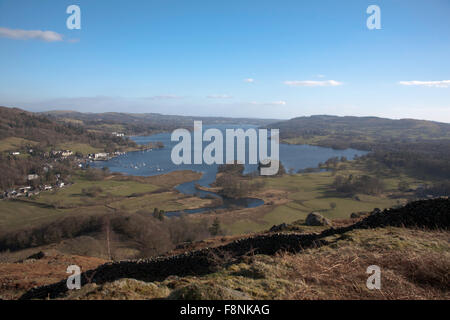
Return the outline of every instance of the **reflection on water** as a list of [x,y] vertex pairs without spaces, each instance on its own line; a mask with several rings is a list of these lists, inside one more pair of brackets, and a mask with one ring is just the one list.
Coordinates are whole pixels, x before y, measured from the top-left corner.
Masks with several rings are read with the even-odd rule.
[[[186,164],[176,165],[171,162],[171,149],[179,142],[172,142],[170,139],[171,133],[162,133],[148,136],[130,137],[138,144],[146,144],[159,141],[164,144],[164,148],[150,150],[130,152],[106,161],[95,162],[91,164],[95,167],[108,167],[111,171],[140,176],[149,176],[162,174],[178,170],[191,170],[203,173],[202,177],[198,180],[181,184],[175,188],[185,194],[195,194],[201,197],[221,197],[211,192],[196,189],[195,184],[207,187],[215,181],[217,170],[217,165],[195,164]],[[317,167],[320,162],[325,162],[328,158],[345,156],[348,159],[352,159],[356,156],[364,155],[367,152],[353,149],[339,150],[314,146],[304,145],[296,145],[280,144],[280,160],[284,167],[288,170],[292,169],[296,172],[301,169]],[[246,199],[223,199],[223,205],[219,208],[226,208],[233,206],[255,207],[265,203],[259,199],[248,198]],[[225,142],[225,129],[233,129],[238,128],[247,129],[256,127],[249,125],[216,125],[214,128],[220,129],[224,135],[224,144]],[[248,173],[257,170],[257,165],[250,165],[246,164],[244,173]],[[212,208],[200,208],[202,209],[185,210],[186,213],[193,213],[204,212]],[[204,125],[203,130],[213,127],[211,126]],[[268,141],[269,155],[270,153],[270,142]],[[203,142],[205,147],[210,142]],[[169,215],[180,214],[178,213],[168,213]],[[248,146],[244,149],[248,150]]]

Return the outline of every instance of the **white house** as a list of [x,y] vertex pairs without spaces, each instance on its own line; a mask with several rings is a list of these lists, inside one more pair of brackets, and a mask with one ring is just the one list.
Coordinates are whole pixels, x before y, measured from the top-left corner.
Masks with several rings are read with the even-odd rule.
[[38,179],[40,177],[36,174],[28,174],[27,176],[27,180],[31,181],[32,180]]
[[72,155],[74,153],[70,150],[65,150],[61,152],[62,157],[67,157]]
[[96,160],[101,159],[106,159],[108,157],[108,153],[95,153],[94,155],[94,159]]
[[64,158],[72,155],[74,153],[70,150],[59,150],[57,151],[52,151],[52,154],[55,156],[60,156]]

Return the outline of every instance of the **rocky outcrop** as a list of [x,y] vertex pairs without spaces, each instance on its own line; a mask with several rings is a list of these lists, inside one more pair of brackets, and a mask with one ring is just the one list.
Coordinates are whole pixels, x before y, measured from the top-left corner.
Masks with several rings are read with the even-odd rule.
[[288,225],[285,223],[283,223],[278,225],[274,225],[270,228],[269,232],[279,232],[284,231],[288,229]]
[[355,228],[372,228],[389,226],[404,227],[416,227],[432,229],[448,229],[450,226],[450,200],[446,198],[435,198],[437,199],[414,201],[400,208],[386,209],[382,211],[374,212],[359,222],[355,224]]
[[351,219],[355,219],[360,218],[366,216],[370,214],[371,213],[367,212],[361,211],[363,212],[355,212],[351,213],[350,217]]
[[327,226],[331,225],[331,223],[328,219],[324,217],[320,214],[316,212],[311,212],[311,214],[310,212],[306,218],[305,223],[305,224],[309,226]]

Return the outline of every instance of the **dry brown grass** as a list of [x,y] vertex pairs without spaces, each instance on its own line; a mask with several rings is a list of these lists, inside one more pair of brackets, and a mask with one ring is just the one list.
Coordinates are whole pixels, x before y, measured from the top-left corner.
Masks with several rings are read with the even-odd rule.
[[[285,266],[288,271],[283,275],[296,284],[284,298],[291,299],[450,299],[450,254],[448,242],[449,234],[445,232],[427,232],[415,230],[397,229],[394,233],[401,232],[393,237],[385,230],[377,230],[377,235],[370,235],[368,231],[359,231],[354,233],[333,249],[326,247],[318,249],[310,250],[305,254],[295,254],[283,253],[277,257],[277,261]],[[378,265],[381,269],[381,290],[369,290],[366,286],[366,281],[369,276],[365,271],[369,265]],[[419,237],[416,242],[414,235]]]
[[65,255],[60,254],[57,252],[53,252],[39,260],[28,260],[18,263],[0,263],[0,299],[17,299],[22,294],[33,287],[45,285],[57,282],[68,277],[66,270],[69,265],[77,265],[81,267],[82,271],[86,271],[97,267],[107,261],[99,258]]
[[[232,298],[273,299],[450,299],[450,232],[388,227],[376,229],[362,229],[328,237],[328,244],[296,253],[280,252],[274,256],[249,254],[239,258],[220,253],[208,257],[222,266],[208,275],[180,277],[172,276],[160,282],[145,283],[133,281],[129,283],[118,282],[88,287],[75,297],[70,295],[65,298],[90,299],[132,299],[171,298],[228,299]],[[63,258],[57,259],[39,260],[30,264],[8,264],[0,265],[0,283],[7,283],[7,292],[3,291],[3,297],[10,298],[18,295],[27,287],[34,285],[54,282],[65,277],[65,267],[73,263],[73,257],[67,259]],[[369,290],[365,284],[369,275],[366,271],[369,265],[378,265],[381,269],[381,290]],[[214,240],[199,242],[203,246],[209,246],[230,241],[234,237],[218,237]],[[74,261],[84,266],[83,261]],[[47,264],[51,265],[53,269],[48,269]]]
[[[343,235],[329,237],[330,245],[309,249],[297,254],[281,252],[274,256],[248,254],[239,262],[235,263],[233,257],[211,256],[224,267],[205,276],[170,277],[163,281],[151,283],[152,288],[159,288],[159,293],[141,298],[214,299],[281,299],[437,299],[449,299],[450,239],[449,232],[399,228],[385,228],[381,229],[356,230]],[[381,290],[369,290],[366,286],[367,277],[366,270],[369,265],[378,265],[381,269]],[[141,284],[130,292],[121,292],[125,298],[136,298],[135,293],[146,291],[150,284]],[[106,287],[97,289],[97,298],[105,299],[116,298],[109,292],[117,290]],[[78,298],[95,298],[86,295]]]

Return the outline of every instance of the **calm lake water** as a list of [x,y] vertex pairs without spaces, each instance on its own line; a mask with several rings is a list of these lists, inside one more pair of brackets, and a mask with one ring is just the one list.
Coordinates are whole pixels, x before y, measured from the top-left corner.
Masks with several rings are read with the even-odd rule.
[[[171,133],[161,133],[149,136],[142,136],[130,137],[138,144],[146,144],[159,141],[164,144],[164,148],[150,150],[130,152],[107,161],[101,161],[93,162],[91,166],[98,167],[107,167],[112,171],[131,175],[148,176],[163,174],[178,170],[191,170],[203,173],[202,178],[196,181],[181,184],[176,187],[179,191],[185,194],[195,194],[202,197],[208,196],[221,197],[214,193],[199,190],[195,188],[196,184],[207,187],[215,181],[217,170],[217,165],[196,164],[186,165],[187,164],[177,165],[173,164],[171,160],[171,150],[179,141],[171,142]],[[301,169],[314,168],[321,162],[325,162],[328,158],[345,156],[348,160],[365,154],[368,152],[352,149],[340,150],[336,150],[329,148],[305,145],[298,145],[280,144],[280,159],[286,170],[292,169],[296,172]],[[263,200],[250,198],[235,200],[221,198],[225,201],[222,206],[215,209],[228,207],[234,205],[249,207],[255,207],[263,204]],[[225,144],[225,129],[232,129],[241,128],[245,130],[249,128],[256,128],[255,126],[247,125],[221,125],[209,126],[203,125],[203,131],[212,127],[222,130]],[[246,164],[244,173],[248,173],[257,170],[257,165],[250,165]],[[195,213],[208,210],[202,207],[202,209],[186,210],[185,213]],[[268,149],[270,155],[270,141],[268,141]],[[203,147],[209,144],[211,142],[204,142]],[[170,215],[179,213],[167,213]]]

